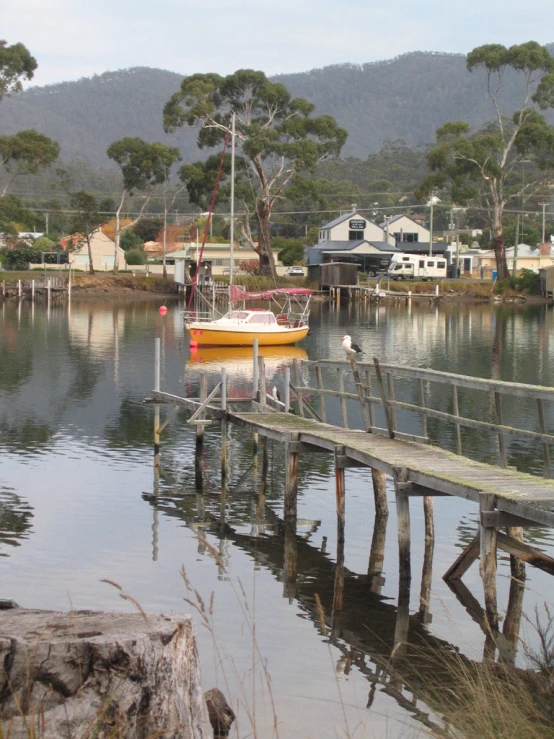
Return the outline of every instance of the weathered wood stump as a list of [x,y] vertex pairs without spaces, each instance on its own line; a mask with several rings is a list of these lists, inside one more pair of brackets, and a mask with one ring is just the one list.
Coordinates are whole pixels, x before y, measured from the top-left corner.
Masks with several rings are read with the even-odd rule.
[[128,739],[144,739],[154,736],[166,739],[199,739],[213,736],[203,695],[193,621],[190,616],[148,616],[80,611],[67,613],[14,609],[0,611],[0,720],[5,736],[15,739],[32,736],[42,739],[118,737]]

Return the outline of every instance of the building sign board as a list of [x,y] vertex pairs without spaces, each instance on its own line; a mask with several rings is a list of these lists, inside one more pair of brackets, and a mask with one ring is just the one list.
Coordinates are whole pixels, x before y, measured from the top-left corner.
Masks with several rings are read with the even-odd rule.
[[366,221],[362,219],[353,219],[349,221],[349,228],[353,230],[364,230],[366,226]]

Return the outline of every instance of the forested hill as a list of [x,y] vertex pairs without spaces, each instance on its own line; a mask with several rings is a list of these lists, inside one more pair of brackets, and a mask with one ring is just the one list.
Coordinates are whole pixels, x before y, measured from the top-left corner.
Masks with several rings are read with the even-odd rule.
[[[386,61],[360,65],[336,65],[303,73],[283,75],[276,78],[287,86],[294,95],[305,97],[315,103],[317,112],[332,114],[350,133],[342,155],[364,158],[379,149],[383,141],[401,138],[411,147],[432,141],[437,127],[446,121],[464,119],[476,126],[491,119],[491,107],[485,90],[485,75],[481,72],[467,73],[464,55],[415,52]],[[135,136],[167,142],[181,147],[185,160],[199,158],[195,130],[183,130],[172,136],[164,136],[161,123],[162,107],[172,93],[178,89],[182,75],[146,67],[101,74],[88,79],[31,89],[3,101],[0,107],[0,133],[9,134],[25,128],[34,128],[60,141],[64,158],[81,157],[100,167],[108,164],[105,152],[111,142],[124,136]],[[513,79],[506,93],[515,108],[521,99]]]

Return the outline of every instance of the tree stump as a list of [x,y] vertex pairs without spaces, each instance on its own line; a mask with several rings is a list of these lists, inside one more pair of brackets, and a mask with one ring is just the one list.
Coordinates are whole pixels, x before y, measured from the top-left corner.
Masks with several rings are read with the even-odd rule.
[[188,616],[110,614],[85,611],[67,613],[14,609],[0,611],[0,720],[5,736],[15,739],[34,737],[41,739],[98,738],[145,739],[154,736],[166,739],[205,739],[213,736],[202,691],[200,669],[192,618]]

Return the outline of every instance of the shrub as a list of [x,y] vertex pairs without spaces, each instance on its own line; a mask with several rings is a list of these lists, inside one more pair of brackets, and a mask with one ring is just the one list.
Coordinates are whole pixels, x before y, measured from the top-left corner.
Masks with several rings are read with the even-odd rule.
[[249,260],[244,260],[240,262],[240,269],[248,275],[257,276],[261,275],[259,260],[255,259]]
[[146,263],[147,259],[146,253],[144,251],[137,249],[133,249],[128,252],[127,253],[125,258],[128,265],[143,265]]

